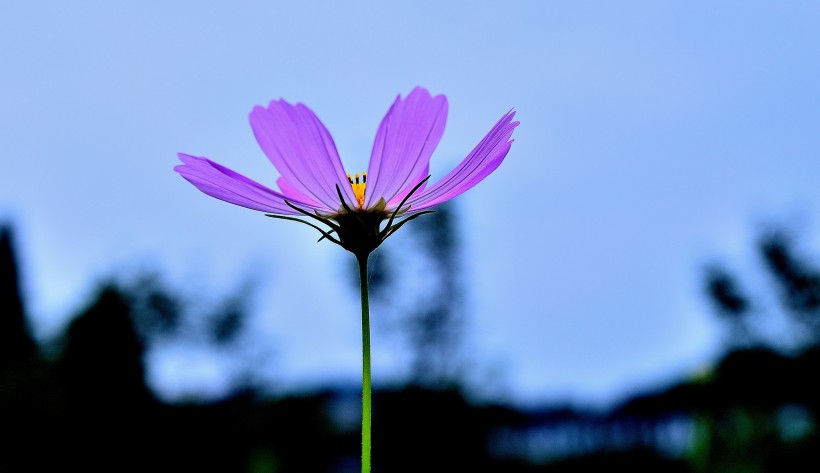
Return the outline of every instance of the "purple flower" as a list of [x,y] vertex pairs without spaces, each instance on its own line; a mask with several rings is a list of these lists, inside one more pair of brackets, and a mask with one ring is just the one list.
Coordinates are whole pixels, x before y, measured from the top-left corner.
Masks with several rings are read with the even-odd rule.
[[[513,121],[514,111],[507,112],[457,167],[435,184],[427,186],[429,160],[444,131],[448,106],[444,95],[432,97],[426,89],[417,87],[405,98],[397,97],[378,128],[367,172],[353,175],[345,173],[332,138],[315,114],[302,103],[293,105],[283,100],[272,100],[267,108],[257,106],[250,112],[250,123],[258,143],[280,175],[277,184],[279,191],[271,189],[206,158],[179,153],[182,163],[174,169],[202,192],[229,203],[264,212],[273,217],[297,220],[317,228],[324,237],[355,253],[370,252],[405,222],[427,212],[436,205],[454,198],[477,184],[498,167],[510,149],[512,132],[519,122]],[[293,217],[302,215],[318,220],[332,228],[327,231]],[[396,216],[408,216],[405,220],[393,224]],[[387,227],[380,229],[383,220],[388,220]]]

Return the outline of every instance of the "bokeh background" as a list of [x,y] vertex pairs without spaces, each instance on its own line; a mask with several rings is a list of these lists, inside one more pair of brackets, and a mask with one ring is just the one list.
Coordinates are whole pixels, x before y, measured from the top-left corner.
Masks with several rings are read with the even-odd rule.
[[[374,256],[374,383],[400,407],[406,395],[422,406],[456,403],[468,419],[479,406],[500,406],[517,420],[487,414],[486,435],[475,441],[490,458],[512,458],[526,472],[597,452],[632,450],[619,408],[673,386],[713,386],[730,354],[741,353],[729,373],[754,373],[769,365],[800,380],[813,376],[819,293],[820,132],[820,6],[815,2],[426,2],[0,2],[0,214],[7,251],[2,333],[8,359],[25,359],[2,382],[5,407],[48,382],[61,397],[28,406],[42,425],[72,426],[73,420],[41,406],[106,405],[122,411],[100,379],[133,361],[120,399],[149,399],[151,415],[189,426],[223,419],[241,432],[258,401],[275,413],[278,399],[297,399],[292,421],[317,415],[318,393],[332,392],[334,418],[344,426],[355,414],[361,360],[356,280],[351,256],[328,244],[317,244],[312,230],[205,197],[173,172],[177,151],[206,156],[270,186],[278,176],[256,144],[246,118],[252,107],[280,97],[311,106],[331,132],[348,171],[365,171],[377,125],[394,98],[418,85],[449,98],[448,126],[432,161],[433,181],[457,165],[503,113],[514,107],[520,122],[509,157],[492,176],[424,222],[396,235]],[[816,443],[817,413],[802,387],[775,392],[764,409],[734,417],[743,374],[716,390],[683,395],[685,407],[656,407],[645,419],[673,413],[669,447],[638,444],[683,468],[715,469],[726,458],[745,459],[743,448],[778,439],[793,456]],[[246,434],[253,451],[231,450],[252,471],[355,471],[355,422],[342,443],[332,439],[326,465],[293,467],[277,439]],[[622,432],[594,438],[538,434],[557,424],[559,432],[610,421]],[[734,471],[760,471],[787,458],[779,453],[772,460],[753,458]],[[10,460],[0,459],[0,471],[37,471]],[[111,356],[133,335],[131,354]],[[579,425],[576,409],[593,412]],[[71,384],[90,377],[74,395]],[[792,386],[763,378],[764,386]],[[222,471],[244,471],[229,461]]]

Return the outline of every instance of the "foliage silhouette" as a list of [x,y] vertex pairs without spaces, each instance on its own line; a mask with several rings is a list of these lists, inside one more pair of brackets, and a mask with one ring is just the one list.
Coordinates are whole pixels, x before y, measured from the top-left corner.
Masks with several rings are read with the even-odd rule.
[[[452,389],[463,383],[464,354],[461,349],[465,327],[464,298],[461,277],[460,244],[457,229],[457,217],[452,203],[438,206],[436,212],[415,221],[409,227],[408,238],[398,237],[393,244],[380,247],[370,261],[370,281],[371,299],[377,300],[394,314],[396,324],[410,351],[409,384],[435,389]],[[397,299],[396,294],[415,294],[412,300],[399,299],[401,303],[391,304]],[[422,287],[408,292],[403,285],[414,282]],[[354,267],[350,270],[358,275]]]
[[[707,295],[723,319],[729,322],[732,332],[730,346],[735,347],[749,347],[762,346],[780,350],[800,350],[820,343],[820,271],[809,263],[808,258],[799,255],[793,237],[781,229],[770,229],[762,234],[758,242],[758,252],[773,286],[769,291],[778,295],[780,303],[779,311],[767,306],[763,301],[754,299],[747,294],[739,277],[719,264],[712,264],[706,269],[705,286]],[[789,332],[772,337],[770,328],[779,316],[784,319]]]
[[14,252],[14,245],[12,231],[9,226],[5,225],[0,228],[0,310],[3,315],[0,319],[0,374],[17,369],[22,365],[31,361],[36,352],[36,347],[27,325],[20,285],[17,263]]
[[[810,264],[805,256],[799,256],[793,239],[785,230],[776,229],[765,232],[758,241],[758,251],[780,301],[780,310],[760,310],[766,306],[759,293],[754,298],[741,288],[739,277],[718,266],[709,267],[706,277],[706,291],[722,318],[730,324],[733,333],[728,352],[718,365],[705,388],[704,403],[697,408],[702,447],[697,450],[693,463],[697,471],[713,472],[732,471],[819,471],[820,463],[815,454],[820,445],[817,422],[820,418],[820,391],[813,379],[820,367],[820,272]],[[791,332],[789,337],[768,335],[767,328],[776,317],[784,317]],[[757,318],[752,318],[752,308],[758,308]]]
[[[321,391],[271,394],[247,387],[215,402],[160,402],[145,381],[145,350],[158,340],[186,336],[188,312],[184,299],[152,275],[127,284],[110,281],[102,284],[73,319],[57,350],[39,350],[29,329],[10,228],[0,232],[0,328],[0,419],[4,434],[0,443],[0,472],[61,471],[178,471],[341,473],[358,468],[358,389],[354,386],[329,387]],[[754,343],[733,344],[714,369],[696,378],[635,395],[607,412],[582,411],[567,405],[526,409],[503,405],[475,405],[460,389],[425,381],[409,387],[376,391],[374,400],[375,466],[382,471],[417,472],[467,471],[517,473],[572,472],[616,467],[634,472],[818,471],[820,463],[815,454],[820,444],[816,420],[820,418],[820,389],[813,380],[820,367],[820,351],[814,331],[818,272],[795,251],[788,238],[762,238],[761,253],[787,314],[804,334],[802,346],[788,349],[759,336]],[[735,327],[740,322],[758,333],[748,314],[762,304],[739,284],[740,278],[716,265],[705,276],[706,290],[723,320]],[[245,293],[239,291],[205,314],[203,341],[222,348],[238,345],[246,325]],[[452,243],[437,237],[453,220],[418,230],[430,234],[429,254],[446,266],[433,271],[456,271],[457,262],[435,254]],[[409,320],[442,322],[447,330],[460,325],[435,310],[435,301]],[[453,342],[435,327],[427,342],[416,341],[418,349]],[[435,297],[458,296],[457,283],[450,282]],[[437,358],[416,365],[435,367]],[[41,353],[57,353],[49,359]]]

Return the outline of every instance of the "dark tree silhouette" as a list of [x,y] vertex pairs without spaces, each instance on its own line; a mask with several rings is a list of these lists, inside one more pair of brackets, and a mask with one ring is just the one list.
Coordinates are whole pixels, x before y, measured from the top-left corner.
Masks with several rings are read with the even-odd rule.
[[29,459],[38,454],[36,446],[43,436],[42,428],[46,424],[42,407],[44,397],[42,382],[46,376],[44,363],[40,358],[36,344],[29,330],[24,302],[19,281],[19,274],[11,227],[3,224],[0,228],[0,472],[32,471]]
[[36,347],[28,326],[20,286],[17,261],[15,257],[13,240],[11,228],[4,224],[0,229],[0,375],[16,370],[21,366],[29,362],[36,353]]
[[438,284],[430,293],[424,294],[418,305],[406,313],[404,322],[413,351],[412,379],[420,385],[430,387],[454,387],[460,380],[463,361],[460,356],[460,346],[464,327],[463,296],[460,278],[460,251],[456,228],[456,218],[451,204],[438,207],[437,212],[416,221],[413,229],[429,259],[434,272],[432,278],[438,278]]
[[168,289],[158,274],[152,273],[139,274],[132,282],[125,284],[118,284],[119,290],[130,306],[134,324],[140,337],[145,339],[146,343],[150,343],[150,339],[175,335],[182,322],[183,310],[183,303],[178,296]]
[[[414,386],[374,392],[374,469],[399,472],[485,471],[491,473],[581,472],[609,468],[631,471],[712,472],[818,471],[820,391],[813,378],[820,368],[820,346],[815,338],[820,274],[786,237],[760,239],[761,255],[783,304],[782,311],[809,335],[800,350],[773,350],[751,314],[761,312],[758,293],[747,291],[743,278],[716,265],[708,268],[704,287],[723,321],[754,336],[755,344],[735,344],[710,372],[653,392],[642,392],[608,412],[582,410],[563,405],[530,409],[472,404],[459,389],[444,389],[457,373],[459,338],[463,323],[457,238],[452,214],[443,212],[414,223],[413,252],[381,254],[381,260],[410,256],[424,260],[425,278],[433,282],[399,321],[414,350]],[[155,342],[192,341],[225,353],[242,349],[248,291],[241,291],[195,314],[157,277],[138,278],[127,284],[112,282],[101,285],[74,318],[50,361],[43,359],[27,327],[10,229],[0,231],[0,291],[2,295],[0,381],[0,472],[59,471],[196,471],[338,473],[358,470],[360,401],[356,386],[274,394],[249,383],[222,400],[167,403],[158,400],[145,382],[145,349]],[[392,273],[384,272],[381,280],[386,287],[399,282]]]
[[53,440],[63,461],[82,471],[101,471],[112,468],[120,462],[125,462],[129,471],[148,467],[151,456],[139,432],[150,432],[153,402],[153,398],[145,383],[143,363],[143,345],[134,328],[131,308],[125,295],[112,283],[101,287],[89,305],[78,314],[70,325],[64,339],[61,356],[57,363],[53,389],[59,393],[58,401],[61,405],[56,422],[59,436]]
[[[418,219],[408,226],[407,238],[398,238],[393,244],[381,246],[369,261],[371,300],[377,300],[390,308],[395,317],[400,336],[406,339],[410,351],[409,383],[439,390],[457,388],[462,380],[464,360],[461,347],[466,315],[463,311],[464,295],[461,278],[460,243],[456,226],[457,220],[452,203],[437,207],[436,212]],[[415,279],[423,289],[409,295],[402,285],[409,279]],[[396,293],[404,295],[401,305],[393,305]],[[358,284],[358,268],[351,265],[351,273],[357,276],[351,280]],[[416,273],[421,268],[422,274]]]
[[[810,263],[809,258],[798,253],[793,238],[785,230],[776,229],[765,232],[758,241],[758,251],[767,274],[773,285],[771,291],[779,296],[780,306],[778,311],[759,301],[760,295],[752,296],[743,289],[741,278],[718,264],[708,265],[705,276],[705,287],[707,295],[715,307],[719,316],[732,327],[732,347],[755,346],[768,346],[776,349],[797,350],[817,345],[820,341],[820,271]],[[776,337],[767,332],[771,322],[780,317],[789,330],[788,337]]]
[[762,238],[760,244],[760,251],[767,268],[774,277],[783,305],[795,321],[805,332],[801,334],[807,343],[814,344],[820,342],[820,270],[811,266],[806,257],[798,254],[792,239],[784,231],[772,231]]
[[705,283],[707,295],[712,302],[719,316],[730,325],[731,331],[729,344],[733,347],[753,346],[759,342],[750,319],[750,311],[751,305],[748,297],[741,288],[735,277],[725,269],[714,263],[706,269]]
[[[820,416],[819,391],[813,380],[820,366],[820,273],[804,255],[799,255],[793,240],[784,230],[772,230],[764,233],[758,241],[758,250],[773,288],[760,288],[779,294],[779,308],[769,307],[760,301],[763,297],[761,293],[748,293],[740,288],[740,277],[718,266],[710,266],[706,275],[707,294],[723,320],[728,322],[734,333],[734,340],[742,339],[747,343],[733,343],[701,391],[707,395],[696,409],[702,447],[693,451],[693,464],[697,471],[710,472],[739,471],[817,471],[820,466],[815,454],[820,442],[816,423]],[[766,333],[775,319],[785,322],[791,333],[786,339]],[[752,306],[756,313],[751,318]]]

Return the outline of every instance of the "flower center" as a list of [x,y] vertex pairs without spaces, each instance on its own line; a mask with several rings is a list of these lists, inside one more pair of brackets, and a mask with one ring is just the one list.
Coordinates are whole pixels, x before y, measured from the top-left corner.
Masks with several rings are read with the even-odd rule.
[[352,179],[350,174],[348,172],[347,177],[352,187],[353,193],[357,200],[359,210],[362,209],[364,204],[365,194],[366,180],[367,180],[365,171],[361,175],[361,182],[360,180],[360,176],[357,172]]

